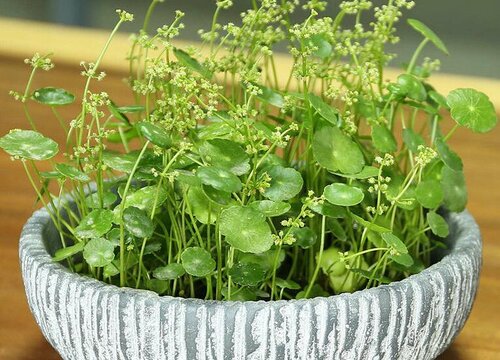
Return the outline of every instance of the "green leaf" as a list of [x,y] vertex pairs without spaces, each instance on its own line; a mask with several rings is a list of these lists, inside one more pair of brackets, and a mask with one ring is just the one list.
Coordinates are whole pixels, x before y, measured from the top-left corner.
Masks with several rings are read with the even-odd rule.
[[240,285],[245,286],[255,286],[262,282],[266,277],[266,269],[261,265],[257,263],[243,262],[239,262],[229,269],[229,275],[231,276],[231,280]]
[[137,160],[139,153],[135,152],[125,154],[109,151],[103,151],[102,156],[102,160],[105,165],[111,169],[120,171],[126,173],[131,173]]
[[422,145],[425,145],[425,142],[422,136],[416,133],[413,129],[409,128],[405,128],[403,131],[403,140],[406,145],[408,149],[415,153],[418,151],[418,147]]
[[83,172],[76,168],[63,163],[60,163],[55,165],[55,169],[62,175],[67,178],[78,181],[83,182],[87,182],[91,180],[89,176]]
[[143,121],[136,124],[137,127],[140,133],[148,140],[152,143],[160,147],[165,149],[169,149],[172,145],[172,140],[167,131],[156,125],[148,122]]
[[208,79],[212,77],[212,72],[202,65],[195,59],[189,55],[189,54],[182,50],[177,48],[173,49],[174,54],[179,62],[186,67],[198,73],[204,77]]
[[449,226],[445,219],[440,215],[433,211],[427,213],[427,220],[431,229],[432,233],[442,238],[446,238],[449,234]]
[[[99,193],[96,192],[89,195],[85,198],[85,205],[89,208],[101,208]],[[107,208],[111,206],[115,203],[117,199],[117,195],[115,193],[109,192],[104,192],[102,198],[102,208]]]
[[91,240],[86,244],[83,252],[83,256],[85,260],[90,266],[95,267],[103,267],[111,263],[115,256],[114,252],[115,246],[114,244],[107,240],[102,238],[97,238]]
[[486,95],[483,93],[473,89],[457,89],[450,92],[447,98],[447,102],[450,108],[451,117],[459,124],[470,129],[474,132],[483,133],[490,131],[496,126],[498,120],[496,114],[494,106]]
[[124,210],[123,215],[123,223],[126,230],[136,237],[141,238],[150,238],[154,231],[154,224],[148,216],[145,211],[139,209],[133,206],[129,206]]
[[193,276],[198,277],[204,277],[209,275],[215,270],[216,264],[210,253],[206,250],[200,247],[188,247],[183,251],[181,255],[181,259],[182,265],[187,273]]
[[114,102],[110,101],[107,106],[111,114],[117,119],[124,123],[125,125],[130,126],[131,124],[129,120],[126,115],[119,111]]
[[229,192],[222,191],[214,188],[212,186],[206,185],[202,184],[204,185],[201,185],[202,190],[209,200],[219,205],[227,205],[231,203],[233,201]]
[[462,171],[463,165],[461,158],[457,154],[451,150],[441,137],[438,137],[435,142],[437,151],[441,159],[446,166],[455,171]]
[[[167,197],[167,190],[163,187],[159,187],[156,185],[151,186],[146,186],[132,193],[128,193],[124,201],[124,209],[133,206],[137,208],[148,212],[149,214],[153,209],[153,207],[156,203],[156,208],[158,208],[166,201]],[[121,204],[114,209],[115,215],[119,215],[119,212],[121,208]]]
[[448,109],[449,108],[447,102],[446,97],[439,93],[434,90],[430,90],[429,92],[428,90],[428,97],[431,104],[435,104],[436,107],[440,107],[444,109]]
[[99,238],[105,234],[111,229],[113,220],[113,211],[106,209],[94,209],[81,220],[79,224],[75,229],[75,235],[79,238]]
[[320,165],[328,170],[335,172],[339,171],[345,174],[356,174],[363,170],[365,163],[364,157],[358,145],[353,141],[339,129],[335,127],[325,126],[314,134],[313,145],[313,156]]
[[385,232],[381,234],[382,239],[384,240],[388,247],[394,249],[397,253],[402,254],[407,254],[408,250],[405,244],[395,235],[389,232]]
[[301,286],[297,283],[295,281],[282,279],[277,277],[275,282],[277,287],[284,289],[298,290],[301,289]]
[[52,259],[53,261],[58,262],[66,259],[75,255],[79,253],[83,250],[85,245],[84,242],[79,242],[74,245],[59,249],[55,252],[55,254]]
[[318,49],[313,52],[313,56],[317,57],[321,59],[325,59],[331,56],[333,49],[332,45],[330,43],[326,38],[324,34],[315,34],[309,38],[309,41]]
[[204,160],[211,165],[228,170],[234,174],[239,176],[248,173],[250,170],[249,157],[240,145],[232,141],[224,139],[214,139],[204,142],[200,148],[200,154],[203,160]]
[[343,206],[353,206],[358,204],[362,202],[364,198],[364,194],[362,190],[356,187],[348,185],[341,183],[335,183],[325,187],[323,195],[327,201],[334,205]]
[[356,222],[372,231],[379,233],[387,233],[392,231],[390,229],[372,222],[367,221],[359,216],[358,216],[353,213],[349,214]]
[[259,201],[255,201],[249,204],[249,206],[257,210],[263,214],[267,217],[274,217],[282,215],[286,213],[290,210],[291,206],[290,204],[283,202],[277,202],[269,200],[263,200]]
[[371,136],[372,136],[373,143],[376,149],[383,153],[391,153],[397,151],[397,144],[396,140],[394,136],[390,130],[384,126],[378,125],[372,125],[372,132]]
[[305,249],[312,247],[316,242],[317,240],[317,235],[311,228],[307,227],[304,227],[300,228],[293,228],[292,233],[292,234],[296,240],[297,241],[293,244]]
[[334,174],[341,177],[352,179],[367,179],[371,177],[377,177],[379,172],[379,169],[375,167],[371,166],[364,166],[362,170],[358,173],[354,174],[344,174],[332,172]]
[[200,187],[190,187],[187,193],[187,199],[191,210],[195,218],[200,222],[204,224],[212,224],[216,221],[220,208],[217,204],[210,203],[210,201]]
[[160,280],[173,280],[178,278],[185,274],[185,270],[182,264],[178,263],[172,263],[165,266],[159,267],[154,270],[153,271],[153,277]]
[[224,235],[227,242],[236,249],[243,252],[254,253],[261,253],[270,249],[273,244],[273,240],[270,229],[263,214],[251,207],[233,206],[222,211],[220,217],[219,222],[220,232]]
[[426,89],[420,80],[419,80],[414,76],[410,74],[402,74],[398,76],[397,81],[401,91],[408,97],[417,101],[425,101],[427,97]]
[[348,214],[347,213],[344,207],[333,205],[328,202],[324,202],[323,204],[313,204],[309,205],[309,208],[315,212],[321,215],[323,215],[330,218],[344,218]]
[[261,91],[262,93],[258,95],[257,94],[257,98],[264,102],[268,103],[276,107],[281,108],[283,107],[284,103],[284,99],[282,95],[274,90],[270,88],[257,84],[253,84],[253,85],[258,87]]
[[321,259],[320,263],[320,267],[325,275],[340,276],[346,273],[347,271],[346,267],[344,262],[340,261],[340,249],[335,247],[331,247],[325,250],[324,249]]
[[273,201],[277,201],[288,200],[294,197],[302,190],[303,184],[303,180],[301,174],[293,168],[287,168],[279,166],[274,166],[266,169],[267,174],[271,177],[270,186],[266,188],[263,194],[264,196]]
[[106,138],[109,142],[114,143],[123,143],[124,140],[127,143],[136,138],[138,138],[139,134],[137,130],[135,127],[127,129],[120,134],[120,126],[119,126],[117,131],[113,133],[110,133]]
[[438,207],[442,202],[444,198],[444,194],[441,185],[438,181],[434,180],[424,180],[419,183],[416,188],[416,198],[419,203],[424,207],[429,209],[433,209]]
[[38,89],[33,92],[33,99],[40,103],[51,106],[58,106],[67,105],[73,103],[75,99],[75,96],[64,89],[60,88],[48,87]]
[[388,284],[392,282],[393,281],[389,278],[385,276],[378,273],[374,273],[373,271],[369,271],[361,269],[351,268],[349,271],[359,275],[368,280],[374,280],[379,282],[383,284]]
[[414,261],[411,255],[407,253],[400,253],[398,254],[392,254],[388,256],[391,259],[397,263],[407,268],[411,267],[414,263]]
[[445,166],[443,166],[441,174],[441,184],[443,189],[444,195],[444,204],[447,209],[453,212],[460,212],[464,210],[466,206],[468,198],[464,174],[460,171],[455,171]]
[[448,55],[448,51],[446,47],[440,38],[428,27],[424,24],[418,20],[414,19],[408,19],[407,21],[410,26],[414,29],[420,33],[427,39],[431,41],[436,47],[437,48],[443,52]]
[[230,193],[238,192],[242,189],[242,185],[240,179],[235,175],[229,171],[222,168],[217,167],[213,166],[208,166],[204,167],[199,167],[196,174],[203,184],[211,186],[215,189]]
[[12,130],[0,139],[0,147],[5,151],[12,156],[18,157],[30,160],[46,160],[55,156],[58,152],[58,144],[51,139],[45,137],[41,134],[35,131],[29,130]]
[[312,106],[317,112],[317,113],[331,124],[336,126],[338,123],[338,111],[326,103],[319,97],[313,94],[308,94],[309,101]]

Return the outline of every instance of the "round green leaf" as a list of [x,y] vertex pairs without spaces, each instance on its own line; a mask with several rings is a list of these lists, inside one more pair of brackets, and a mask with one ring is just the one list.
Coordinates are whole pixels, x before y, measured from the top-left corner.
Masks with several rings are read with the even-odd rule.
[[408,24],[421,34],[427,39],[431,41],[437,48],[446,54],[448,54],[448,51],[446,47],[440,38],[428,27],[424,24],[418,20],[414,19],[408,19]]
[[48,87],[38,89],[33,92],[33,99],[40,103],[47,105],[53,106],[57,106],[66,105],[73,103],[75,99],[75,96],[64,89],[60,88]]
[[229,269],[229,275],[231,276],[231,280],[240,285],[245,286],[255,286],[262,282],[266,277],[266,269],[257,263],[243,262],[239,262]]
[[[124,207],[125,208],[133,206],[139,209],[144,210],[150,213],[153,209],[154,204],[156,204],[156,208],[160,207],[167,199],[167,191],[164,187],[160,187],[156,185],[142,187],[142,188],[132,193],[129,192],[126,197],[123,201],[125,202]],[[119,212],[121,207],[121,203],[120,205],[116,207],[114,211]]]
[[398,84],[402,92],[408,97],[417,101],[422,101],[426,100],[427,96],[426,90],[424,86],[421,81],[414,76],[409,74],[402,74],[397,77]]
[[315,244],[317,240],[317,235],[311,228],[307,227],[303,227],[301,228],[295,228],[292,230],[292,234],[296,240],[297,241],[293,244],[301,247],[301,248],[305,249],[309,248]]
[[274,217],[282,215],[286,213],[290,210],[291,206],[290,204],[283,202],[277,202],[269,200],[262,200],[260,201],[256,201],[252,202],[249,206],[256,209],[267,217]]
[[361,225],[367,228],[372,231],[379,233],[384,233],[392,231],[386,227],[377,224],[366,220],[361,217],[354,214],[355,213],[350,213],[351,218]]
[[309,205],[309,208],[315,212],[321,215],[323,215],[330,218],[343,218],[347,215],[345,208],[344,208],[340,206],[333,205],[328,202],[323,202],[323,204],[313,204]]
[[130,233],[136,237],[141,238],[147,238],[151,237],[154,231],[154,224],[148,216],[146,212],[137,208],[133,206],[129,206],[124,210],[123,215],[123,222],[124,226]]
[[216,221],[217,217],[217,213],[220,208],[217,204],[211,203],[210,202],[206,195],[200,187],[191,187],[187,193],[187,198],[189,207],[195,218],[200,222],[204,224],[212,224]]
[[394,136],[390,130],[384,126],[378,125],[372,125],[372,137],[373,143],[376,149],[383,153],[391,153],[397,151],[397,144],[396,140]]
[[447,102],[446,97],[439,93],[433,90],[429,90],[428,93],[429,102],[437,107],[442,107],[440,108],[448,109],[448,105]]
[[419,183],[416,188],[416,199],[423,207],[431,209],[437,208],[443,201],[444,195],[441,185],[438,181],[432,180],[424,180]]
[[393,234],[388,232],[383,232],[385,233],[381,233],[381,237],[390,248],[394,249],[397,253],[402,254],[407,254],[408,250],[406,246],[397,236]]
[[301,174],[293,168],[286,168],[279,166],[274,166],[266,169],[267,174],[271,177],[270,186],[265,189],[264,196],[273,201],[289,200],[298,194],[301,190],[303,186],[303,180]]
[[465,179],[463,172],[459,171],[455,171],[445,166],[443,166],[441,174],[441,184],[443,189],[444,195],[444,203],[447,209],[454,212],[460,212],[464,210],[466,206],[468,197],[466,186]]
[[319,58],[321,59],[325,59],[332,55],[333,48],[331,44],[326,38],[327,37],[323,34],[315,34],[309,38],[309,40],[313,46],[317,48],[313,53],[314,56]]
[[89,176],[83,172],[76,168],[63,163],[60,163],[55,165],[55,169],[62,175],[67,178],[78,181],[83,182],[87,182],[91,180]]
[[104,235],[111,229],[113,220],[113,213],[111,210],[103,209],[94,209],[81,220],[79,224],[75,229],[75,235],[80,238],[98,238]]
[[406,145],[408,149],[415,153],[418,151],[418,147],[421,145],[425,145],[425,142],[422,136],[416,133],[413,129],[409,128],[405,128],[403,131],[403,140]]
[[211,186],[202,184],[204,185],[201,185],[202,190],[209,200],[213,201],[214,202],[219,205],[227,205],[231,203],[232,202],[231,195],[229,192],[222,191],[216,189]]
[[181,259],[182,265],[187,273],[193,276],[199,277],[203,277],[207,276],[215,270],[216,264],[210,253],[206,250],[200,247],[188,247],[183,251],[181,255]]
[[83,250],[85,245],[84,242],[79,242],[74,245],[59,249],[56,251],[52,259],[53,261],[58,262],[66,259],[75,255],[79,253]]
[[103,194],[102,201],[102,205],[101,207],[101,202],[99,197],[99,193],[95,192],[87,196],[85,200],[85,203],[87,207],[92,209],[97,208],[107,208],[111,206],[115,203],[117,199],[117,195],[115,193],[109,192],[104,192]]
[[167,131],[156,125],[148,122],[143,121],[138,123],[137,126],[141,134],[148,140],[152,143],[162,148],[167,149],[172,146],[172,140]]
[[347,271],[346,267],[344,262],[340,261],[340,249],[333,247],[324,250],[320,262],[320,266],[325,275],[334,276],[340,276],[346,273]]
[[341,183],[335,183],[324,187],[324,193],[325,199],[330,203],[334,205],[343,206],[353,206],[358,204],[362,202],[364,198],[364,194],[362,190],[356,187],[348,185]]
[[29,130],[12,130],[0,139],[0,147],[12,156],[18,157],[31,160],[46,160],[55,156],[58,152],[58,144],[51,139],[45,137],[41,134],[35,131]]
[[204,160],[211,165],[228,170],[234,174],[239,176],[248,173],[250,170],[249,157],[240,145],[232,141],[224,139],[213,139],[205,142],[200,148],[200,154],[203,159]]
[[339,171],[345,174],[355,174],[361,172],[365,164],[364,156],[358,145],[353,141],[339,129],[335,127],[325,126],[314,134],[313,145],[313,153],[314,157],[319,164],[326,169],[334,172]]
[[103,267],[111,263],[115,257],[114,252],[115,245],[109,241],[105,239],[101,238],[97,238],[91,240],[86,244],[83,252],[83,256],[85,260],[90,266],[95,267]]
[[474,132],[483,133],[490,131],[496,126],[498,120],[496,114],[494,106],[486,95],[483,93],[473,89],[457,89],[450,92],[447,98],[447,102],[450,108],[451,117],[459,124],[470,129]]
[[329,122],[330,124],[334,125],[338,125],[338,111],[326,103],[319,97],[313,94],[309,94],[308,96],[311,106],[317,111],[319,115]]
[[258,87],[261,91],[262,92],[256,96],[262,101],[270,104],[276,107],[281,108],[283,107],[284,103],[284,99],[282,95],[274,90],[270,88],[257,84],[252,84]]
[[451,169],[455,171],[462,171],[463,165],[461,158],[457,154],[451,150],[443,139],[439,137],[435,142],[437,151],[443,163]]
[[243,252],[256,253],[261,253],[270,249],[273,244],[273,240],[270,229],[263,214],[257,210],[251,207],[233,206],[222,211],[220,216],[219,223],[220,232],[224,235],[227,242],[236,249]]
[[432,211],[427,213],[427,220],[431,229],[432,233],[442,238],[446,238],[449,234],[449,228],[448,224],[444,218],[435,212]]
[[159,267],[154,270],[153,271],[153,275],[156,279],[163,280],[173,280],[185,274],[185,270],[182,264],[178,263],[172,263],[165,266]]
[[217,167],[213,166],[208,166],[204,167],[199,167],[197,170],[197,175],[200,179],[203,184],[211,186],[216,189],[230,193],[237,192],[241,190],[242,186],[240,179],[235,175],[231,172],[222,168]]

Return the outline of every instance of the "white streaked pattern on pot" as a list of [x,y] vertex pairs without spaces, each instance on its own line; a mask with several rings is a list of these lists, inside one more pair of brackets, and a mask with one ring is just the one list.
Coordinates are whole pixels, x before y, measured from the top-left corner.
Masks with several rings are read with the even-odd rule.
[[296,301],[258,302],[219,302],[156,296],[153,292],[116,287],[74,274],[59,264],[52,262],[46,248],[53,250],[57,236],[46,212],[40,209],[31,217],[23,229],[20,245],[21,266],[29,306],[44,335],[64,359],[129,359],[174,360],[270,359],[433,359],[447,347],[462,327],[470,311],[476,293],[481,262],[481,240],[478,227],[468,212],[446,215],[451,222],[451,251],[438,263],[420,273],[400,282],[350,294]]

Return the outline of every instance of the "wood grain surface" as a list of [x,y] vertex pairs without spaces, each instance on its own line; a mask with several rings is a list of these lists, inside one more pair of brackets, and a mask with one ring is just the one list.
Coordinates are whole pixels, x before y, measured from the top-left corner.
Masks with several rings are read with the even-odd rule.
[[[449,360],[500,359],[500,244],[495,234],[500,233],[500,127],[487,135],[477,136],[461,128],[451,142],[463,159],[469,191],[469,209],[476,218],[481,228],[484,240],[484,260],[479,291],[472,313],[463,330],[453,344],[440,358]],[[34,194],[20,164],[10,161],[10,157],[2,152],[0,156],[0,225],[2,230],[0,241],[0,360],[47,360],[60,358],[43,337],[29,311],[25,297],[18,262],[18,239],[23,224],[34,209]],[[31,48],[25,48],[16,53],[4,52],[4,43],[0,48],[0,136],[12,128],[28,128],[20,104],[7,95],[10,89],[22,91],[30,70],[21,62],[25,52],[33,52]],[[34,87],[51,86],[63,87],[79,95],[83,82],[77,63],[73,66],[65,65],[58,66],[49,73],[42,72],[35,78]],[[105,63],[108,78],[97,87],[114,95],[113,100],[122,106],[131,102],[131,95],[122,82],[123,69],[113,67],[113,61]],[[63,133],[48,109],[35,104],[31,109],[41,132],[59,141],[63,140]],[[78,111],[74,106],[61,111],[66,119],[71,119]],[[441,76],[440,81],[444,89],[456,84],[456,78],[452,77],[451,85],[446,83],[446,76]],[[81,44],[68,44],[69,48],[84,47],[88,37]],[[500,96],[500,87],[497,88],[494,96]],[[479,79],[477,87],[482,87]],[[44,41],[41,36],[38,41]]]

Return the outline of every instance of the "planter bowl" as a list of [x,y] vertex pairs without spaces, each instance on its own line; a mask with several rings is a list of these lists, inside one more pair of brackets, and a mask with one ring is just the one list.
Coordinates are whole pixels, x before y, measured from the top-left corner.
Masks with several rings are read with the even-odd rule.
[[468,212],[447,214],[451,232],[447,240],[449,248],[436,263],[423,271],[404,280],[375,288],[323,298],[266,302],[262,301],[238,302],[207,301],[161,296],[149,291],[117,287],[73,273],[50,257],[59,245],[58,235],[46,211],[42,209],[34,213],[24,227],[20,242],[20,258],[23,278],[29,306],[45,337],[64,359],[100,360],[107,359],[195,360],[202,359],[305,359],[433,359],[447,348],[463,326],[470,312],[476,293],[481,262],[481,238],[477,224]]

